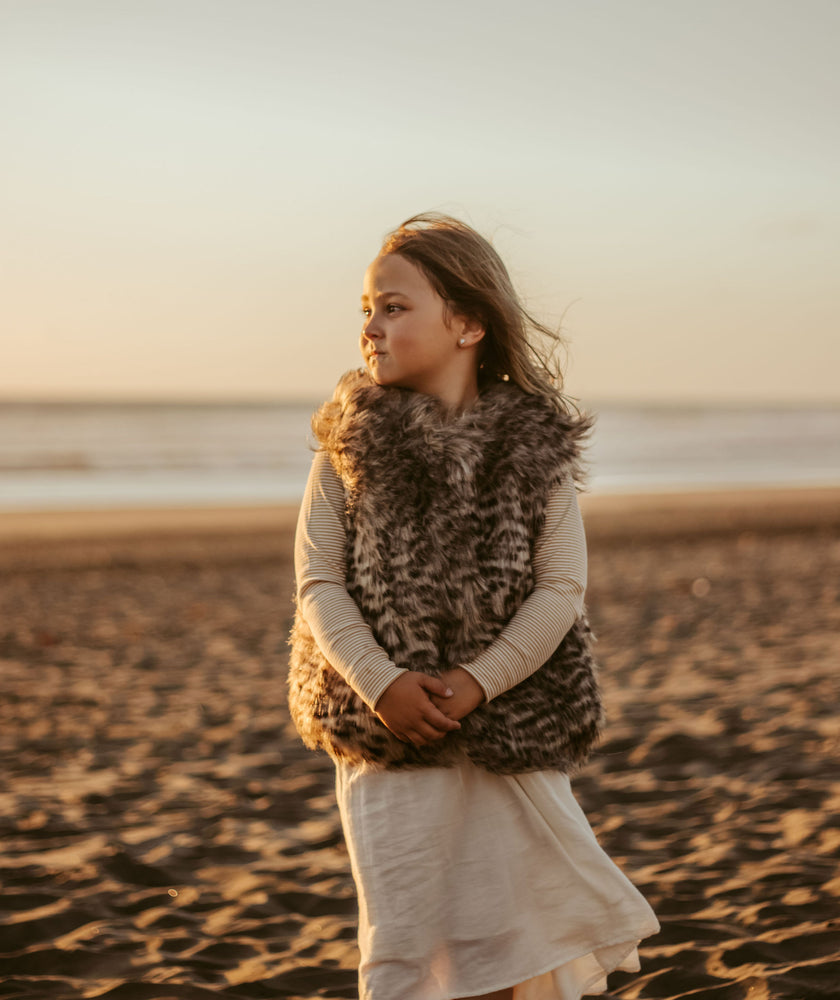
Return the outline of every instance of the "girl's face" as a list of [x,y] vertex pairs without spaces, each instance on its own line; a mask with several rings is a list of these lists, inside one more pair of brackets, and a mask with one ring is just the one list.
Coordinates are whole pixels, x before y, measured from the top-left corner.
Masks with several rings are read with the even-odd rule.
[[364,318],[360,347],[371,376],[378,385],[396,386],[443,397],[449,394],[446,389],[463,369],[466,358],[459,341],[466,328],[465,323],[457,318],[447,319],[444,301],[436,292],[420,269],[407,259],[396,253],[376,258],[366,271],[361,301]]

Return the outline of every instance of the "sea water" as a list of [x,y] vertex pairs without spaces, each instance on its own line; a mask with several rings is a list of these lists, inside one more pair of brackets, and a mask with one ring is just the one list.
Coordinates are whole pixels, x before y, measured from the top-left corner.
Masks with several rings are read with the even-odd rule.
[[[11,510],[297,503],[302,493],[313,453],[309,420],[315,404],[165,403],[6,403],[0,403],[0,510]],[[625,406],[595,407],[597,420],[588,451],[591,492],[642,492],[781,485],[840,485],[840,408],[752,408]]]

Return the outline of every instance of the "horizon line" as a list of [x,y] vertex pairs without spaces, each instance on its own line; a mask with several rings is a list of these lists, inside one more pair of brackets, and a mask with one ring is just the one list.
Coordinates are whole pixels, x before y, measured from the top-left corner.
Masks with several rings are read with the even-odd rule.
[[[180,407],[201,406],[275,406],[318,405],[324,400],[319,396],[272,396],[264,395],[242,396],[209,395],[204,396],[146,395],[7,395],[0,392],[0,406],[176,406]],[[745,410],[766,409],[840,409],[840,398],[781,398],[705,397],[687,398],[683,397],[655,397],[613,396],[589,397],[583,409],[594,410],[606,407],[620,409],[676,409],[683,410],[705,408]],[[585,402],[579,397],[567,393],[567,398],[577,404]]]

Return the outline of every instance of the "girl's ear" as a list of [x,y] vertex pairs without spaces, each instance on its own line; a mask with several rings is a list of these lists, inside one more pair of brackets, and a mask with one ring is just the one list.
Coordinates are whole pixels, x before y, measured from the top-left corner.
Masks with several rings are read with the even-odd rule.
[[476,345],[482,341],[485,335],[485,327],[479,320],[462,317],[459,317],[459,321],[462,325],[459,335],[459,345],[465,347],[471,347]]

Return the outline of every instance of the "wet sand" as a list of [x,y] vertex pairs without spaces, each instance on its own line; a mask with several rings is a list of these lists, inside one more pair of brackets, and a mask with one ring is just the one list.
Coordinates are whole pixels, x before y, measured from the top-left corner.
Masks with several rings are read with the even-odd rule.
[[[284,681],[292,583],[292,510],[264,508],[0,516],[0,997],[35,998],[354,998],[356,903],[333,796],[331,763],[301,748],[287,720]],[[642,973],[611,976],[611,997],[798,1000],[840,996],[840,491],[812,490],[636,498],[594,497],[583,501],[590,543],[589,612],[596,632],[609,720],[605,741],[573,785],[602,844],[644,892],[660,918],[662,933],[641,945]]]

